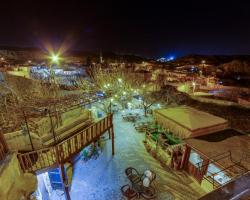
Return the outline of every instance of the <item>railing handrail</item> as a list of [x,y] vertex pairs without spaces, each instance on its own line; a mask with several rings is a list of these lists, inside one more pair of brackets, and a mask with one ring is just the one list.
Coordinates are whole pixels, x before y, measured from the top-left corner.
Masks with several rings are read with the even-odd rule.
[[57,145],[61,145],[67,141],[73,138],[78,135],[82,132],[87,131],[85,130],[89,129],[102,121],[104,121],[105,118],[109,118],[111,116],[109,115],[107,116],[106,117],[99,120],[95,123],[90,125],[91,126],[85,127],[85,128],[81,130],[76,132],[76,133],[62,141],[57,144]]
[[106,120],[104,119],[108,119],[113,115],[111,114],[109,115],[108,115],[105,117],[99,120],[95,123],[87,127],[86,127],[82,130],[77,132],[73,135],[62,141],[56,145],[54,146],[58,146],[61,145],[67,141],[75,137],[85,131],[89,129],[97,124],[101,123],[99,122]]
[[[81,149],[89,144],[99,137],[109,129],[113,126],[112,119],[112,114],[109,114],[104,118],[89,126],[80,131],[78,131],[73,135],[59,143],[53,145],[49,147],[43,148],[36,150],[24,153],[18,153],[18,159],[21,166],[24,171],[36,171],[53,166],[64,162],[81,151]],[[93,129],[94,126],[97,129]]]
[[55,146],[48,146],[50,147],[46,147],[31,151],[26,152],[24,153],[20,153],[19,151],[18,155],[25,155],[33,153],[45,151],[49,150],[53,148],[55,148]]
[[23,155],[33,153],[40,151],[45,151],[55,147],[61,145],[72,138],[73,138],[78,135],[82,132],[85,131],[90,128],[104,120],[106,118],[108,118],[112,115],[109,115],[99,120],[93,124],[89,125],[91,126],[85,127],[85,128],[81,130],[76,132],[76,133],[69,137],[56,144],[52,145],[48,147],[44,147],[31,151],[23,153],[17,153]]

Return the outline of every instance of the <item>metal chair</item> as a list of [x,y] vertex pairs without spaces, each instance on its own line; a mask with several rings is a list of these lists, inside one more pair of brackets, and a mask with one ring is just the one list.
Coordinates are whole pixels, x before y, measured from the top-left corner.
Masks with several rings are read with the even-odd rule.
[[127,184],[128,185],[125,185],[121,187],[121,191],[123,195],[124,196],[129,200],[135,199],[137,197],[137,193]]
[[156,197],[156,190],[151,186],[149,187],[143,187],[142,192],[141,191],[140,196],[147,200],[151,200],[156,199],[157,195]]
[[139,173],[135,168],[129,167],[125,170],[125,173],[128,178],[131,182],[132,184],[137,183],[143,181],[141,180],[142,174]]

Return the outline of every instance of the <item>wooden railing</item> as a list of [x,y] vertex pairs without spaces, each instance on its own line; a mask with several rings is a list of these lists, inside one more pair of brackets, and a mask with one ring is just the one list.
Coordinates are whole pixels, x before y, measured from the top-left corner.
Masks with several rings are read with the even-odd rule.
[[4,160],[8,153],[8,148],[3,135],[1,132],[1,129],[0,132],[0,163],[3,159]]
[[110,130],[113,128],[112,117],[112,113],[106,117],[90,126],[76,133],[72,136],[65,140],[53,146],[30,152],[26,153],[18,154],[18,159],[21,166],[24,172],[34,172],[45,169],[57,166],[70,160],[74,156],[78,154],[83,148],[95,141],[108,130]]

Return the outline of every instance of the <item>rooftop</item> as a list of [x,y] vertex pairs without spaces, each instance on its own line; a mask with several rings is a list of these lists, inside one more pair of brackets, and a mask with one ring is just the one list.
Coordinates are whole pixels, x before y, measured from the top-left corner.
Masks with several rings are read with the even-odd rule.
[[205,112],[200,111],[190,107],[184,106],[181,106],[177,107],[164,109],[160,109],[156,111],[155,112],[159,113],[181,125],[188,129],[192,131],[199,129],[205,128],[218,125],[227,123],[227,120],[224,119],[210,114]]
[[[220,131],[206,135],[198,136],[199,137],[185,139],[185,143],[187,144],[204,155],[208,158],[213,160],[215,158],[219,164],[226,168],[234,163],[240,162],[240,166],[241,166],[247,170],[250,170],[250,135],[243,133],[233,129],[226,129],[221,131]],[[223,159],[219,159],[218,155],[225,152],[231,152],[228,157]],[[225,153],[224,156],[225,157]]]

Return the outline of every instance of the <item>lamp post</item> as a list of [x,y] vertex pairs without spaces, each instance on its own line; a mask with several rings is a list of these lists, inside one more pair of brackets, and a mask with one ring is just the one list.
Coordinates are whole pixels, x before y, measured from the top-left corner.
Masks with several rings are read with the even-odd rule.
[[112,103],[114,99],[112,97],[110,100],[109,113],[112,113]]
[[49,58],[50,60],[50,67],[49,65],[50,71],[50,79],[51,83],[53,81],[55,81],[54,72],[52,70],[52,64],[58,64],[61,59],[58,53],[56,54],[54,53],[53,52]]
[[192,83],[193,89],[193,94],[195,91],[196,83],[193,81]]
[[204,60],[202,60],[202,73],[200,74],[204,73],[205,67],[205,65],[206,61]]
[[50,109],[46,110],[48,111],[48,113],[50,120],[52,131],[54,142],[55,145],[56,143],[56,137],[55,133],[54,126],[52,118]]

